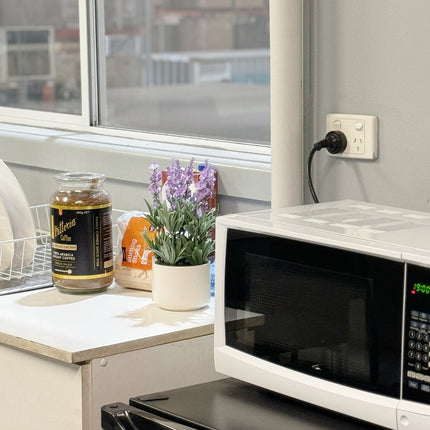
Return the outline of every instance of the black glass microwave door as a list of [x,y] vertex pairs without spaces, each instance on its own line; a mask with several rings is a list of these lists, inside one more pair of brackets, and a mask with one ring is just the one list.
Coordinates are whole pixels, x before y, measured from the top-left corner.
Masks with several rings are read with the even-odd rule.
[[[317,268],[265,257],[249,253],[246,257],[249,261],[248,269],[245,276],[249,289],[247,306],[250,311],[265,314],[265,325],[255,328],[254,354],[269,361],[309,374],[331,380],[368,388],[370,385],[377,367],[371,349],[373,344],[371,316],[368,305],[371,283],[369,279],[354,277]],[[264,282],[270,272],[270,285]]]
[[230,346],[276,364],[321,378],[370,391],[396,396],[400,393],[401,326],[403,286],[403,265],[354,253],[272,237],[251,236],[245,239],[242,234],[230,243],[226,266],[226,306],[249,313],[250,318],[241,325],[230,324],[226,328],[226,342]]

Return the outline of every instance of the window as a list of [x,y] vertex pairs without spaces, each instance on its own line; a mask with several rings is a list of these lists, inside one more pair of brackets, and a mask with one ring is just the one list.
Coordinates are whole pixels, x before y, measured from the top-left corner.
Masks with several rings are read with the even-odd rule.
[[100,107],[105,110],[101,117],[102,125],[174,134],[259,143],[268,143],[270,135],[269,62],[269,37],[268,6],[264,0],[198,0],[190,1],[156,0],[149,1],[133,0],[122,1],[110,0],[105,2],[104,21],[104,48],[106,61],[104,69],[106,87],[102,91],[106,93],[106,104]]
[[0,0],[0,44],[6,48],[0,50],[0,113],[13,115],[13,107],[19,119],[42,113],[62,114],[62,124],[69,122],[115,130],[119,129],[166,135],[187,136],[268,146],[270,139],[269,0],[103,0]]

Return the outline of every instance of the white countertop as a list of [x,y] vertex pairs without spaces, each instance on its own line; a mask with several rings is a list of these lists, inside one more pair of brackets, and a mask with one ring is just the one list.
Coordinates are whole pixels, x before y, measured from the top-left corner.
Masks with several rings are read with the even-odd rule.
[[198,311],[176,312],[162,310],[152,302],[151,293],[142,291],[123,288],[114,284],[106,292],[88,295],[68,295],[51,288],[0,296],[0,343],[70,363],[78,363],[101,357],[191,338],[213,333],[214,313],[214,300],[206,307]]

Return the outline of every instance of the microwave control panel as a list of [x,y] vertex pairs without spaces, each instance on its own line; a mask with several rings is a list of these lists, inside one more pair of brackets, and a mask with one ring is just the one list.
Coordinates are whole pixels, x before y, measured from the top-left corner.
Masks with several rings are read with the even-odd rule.
[[409,400],[417,401],[430,404],[430,269],[411,265],[407,265],[406,301],[404,347],[403,392],[403,398]]

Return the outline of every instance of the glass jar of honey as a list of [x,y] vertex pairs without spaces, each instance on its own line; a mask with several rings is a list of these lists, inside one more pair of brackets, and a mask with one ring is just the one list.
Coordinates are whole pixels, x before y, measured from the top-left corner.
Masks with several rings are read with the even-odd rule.
[[57,174],[55,178],[58,187],[50,201],[50,216],[52,272],[53,283],[61,292],[70,293],[92,293],[104,291],[113,281],[112,209],[111,195],[102,187],[106,176],[100,173],[74,172]]

